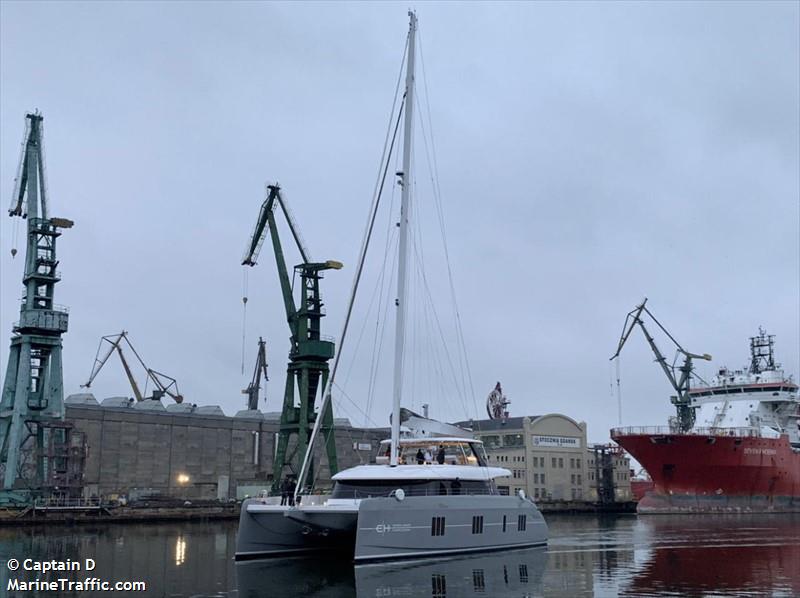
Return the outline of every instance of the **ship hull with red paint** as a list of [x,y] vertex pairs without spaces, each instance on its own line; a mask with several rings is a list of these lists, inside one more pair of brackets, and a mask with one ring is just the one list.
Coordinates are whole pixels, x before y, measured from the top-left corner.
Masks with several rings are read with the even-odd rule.
[[793,449],[786,435],[776,439],[748,436],[691,433],[687,434],[637,432],[633,429],[612,429],[612,438],[634,457],[648,472],[655,485],[638,502],[639,513],[744,512],[800,512],[800,451]]

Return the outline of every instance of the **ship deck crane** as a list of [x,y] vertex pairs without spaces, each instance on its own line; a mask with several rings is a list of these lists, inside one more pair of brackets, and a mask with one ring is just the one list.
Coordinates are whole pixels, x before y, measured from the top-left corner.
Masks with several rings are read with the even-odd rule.
[[[89,388],[94,380],[113,353],[117,352],[137,402],[149,399],[159,400],[165,395],[169,396],[177,403],[182,403],[183,397],[178,389],[177,380],[167,375],[152,369],[147,366],[128,338],[128,334],[124,329],[121,333],[102,337],[97,351],[94,364],[88,380],[85,384],[81,385],[82,388]],[[137,383],[122,348],[123,340],[147,374],[147,378],[156,386],[151,397],[145,397]],[[109,345],[102,357],[101,352],[105,344]]]
[[[686,351],[646,307],[647,298],[627,315],[616,353],[609,359],[613,360],[618,357],[633,329],[638,323],[659,364],[666,375],[677,395],[669,397],[677,409],[677,420],[680,431],[685,432],[693,427],[695,420],[695,411],[691,404],[689,391],[694,359],[701,359],[709,361],[713,358],[708,354],[697,354]],[[654,323],[663,331],[676,347],[678,355],[683,355],[683,364],[679,366],[674,362],[670,366],[656,344],[654,339],[647,329],[642,318],[643,313],[647,314]]]
[[258,405],[259,393],[261,386],[261,379],[263,374],[264,383],[268,381],[266,354],[266,342],[260,337],[258,343],[258,350],[255,368],[252,379],[247,388],[241,392],[247,395],[247,410],[258,410]]
[[[286,315],[290,331],[290,351],[278,439],[273,466],[273,492],[279,489],[284,470],[287,466],[296,474],[300,468],[294,466],[294,455],[304,456],[308,446],[309,437],[317,417],[321,418],[329,469],[332,476],[338,471],[336,450],[334,438],[332,409],[328,406],[323,413],[315,414],[316,395],[326,387],[329,374],[328,361],[334,357],[335,347],[334,341],[324,339],[319,332],[323,314],[319,283],[325,270],[342,269],[342,263],[335,261],[311,262],[296,225],[281,194],[280,185],[267,185],[267,196],[260,209],[255,228],[242,260],[242,266],[255,266],[267,233],[271,238]],[[300,300],[297,307],[275,219],[275,210],[279,206],[283,212],[303,262],[293,268],[300,279]],[[287,455],[290,438],[294,435],[298,436],[293,454]],[[295,388],[298,396],[296,401]]]

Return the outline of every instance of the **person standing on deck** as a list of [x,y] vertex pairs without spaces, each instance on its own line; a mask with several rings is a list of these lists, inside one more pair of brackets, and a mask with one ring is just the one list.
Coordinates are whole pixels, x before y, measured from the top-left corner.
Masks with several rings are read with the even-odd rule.
[[443,465],[445,462],[445,450],[442,444],[441,446],[440,444],[436,459],[438,463],[438,464]]

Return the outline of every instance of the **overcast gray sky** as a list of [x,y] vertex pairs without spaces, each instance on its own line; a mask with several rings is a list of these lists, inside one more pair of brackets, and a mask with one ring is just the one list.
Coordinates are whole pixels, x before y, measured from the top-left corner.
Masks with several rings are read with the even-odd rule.
[[[479,408],[497,379],[503,382],[514,416],[559,411],[588,422],[590,440],[604,440],[617,419],[609,364],[625,315],[643,297],[686,349],[715,355],[699,372],[708,376],[718,365],[744,366],[750,337],[761,324],[777,336],[778,358],[795,377],[800,373],[800,10],[797,2],[609,3],[419,4],[418,14],[453,275]],[[230,414],[242,407],[259,334],[267,338],[271,377],[267,410],[280,409],[288,336],[271,249],[265,245],[259,265],[249,271],[246,374],[241,374],[242,268],[239,264],[268,181],[280,180],[314,258],[343,260],[347,268],[324,279],[325,333],[338,335],[377,168],[407,29],[406,4],[135,3],[1,2],[0,7],[0,193],[4,209],[10,201],[26,110],[43,111],[52,212],[77,222],[60,240],[61,281],[56,300],[71,307],[70,329],[65,338],[65,392],[77,392],[89,374],[99,337],[125,328],[151,367],[177,377],[187,401],[220,405]],[[628,425],[663,424],[672,412],[669,386],[638,331],[622,355],[623,421]],[[2,217],[2,326],[6,337],[17,316],[22,260],[9,257],[14,219]],[[364,409],[373,332],[366,332],[358,350],[345,348],[348,395]],[[424,152],[417,146],[417,199],[431,253],[438,233]],[[130,393],[119,365],[114,361],[93,385],[97,397]],[[443,325],[452,321],[446,276],[441,268],[428,278]],[[385,425],[390,404],[389,366],[383,366],[371,418]],[[450,396],[432,406],[432,415],[451,420],[475,415]],[[364,315],[376,279],[368,280],[353,335],[375,329],[374,315]],[[421,373],[413,386],[412,407],[426,402]],[[342,400],[340,414],[360,421],[354,404]],[[378,239],[371,272],[374,276],[383,258],[383,241]],[[0,336],[3,373],[9,343]],[[387,230],[388,210],[378,228]]]

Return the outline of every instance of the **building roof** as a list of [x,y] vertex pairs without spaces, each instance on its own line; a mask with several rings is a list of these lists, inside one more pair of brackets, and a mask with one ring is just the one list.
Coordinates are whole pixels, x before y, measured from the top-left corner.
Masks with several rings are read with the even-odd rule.
[[532,421],[540,417],[539,415],[530,416],[510,417],[508,418],[495,420],[491,419],[473,420],[458,422],[455,425],[472,429],[474,433],[478,433],[492,431],[515,430],[519,430],[523,428],[523,420],[527,417]]

